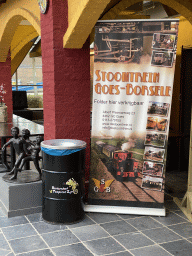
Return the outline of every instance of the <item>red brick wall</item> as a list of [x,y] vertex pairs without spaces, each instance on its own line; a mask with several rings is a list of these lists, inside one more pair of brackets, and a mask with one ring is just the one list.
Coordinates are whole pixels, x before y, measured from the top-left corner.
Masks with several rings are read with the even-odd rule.
[[9,122],[12,121],[13,108],[12,97],[12,92],[11,75],[11,59],[10,54],[9,52],[6,62],[0,62],[0,85],[4,84],[4,89],[6,92],[6,94],[4,94],[4,103],[6,104],[7,108],[8,116],[8,120]]
[[79,139],[87,142],[87,160],[89,163],[90,150],[89,146],[90,140],[90,53],[88,39],[82,49],[63,49],[63,37],[67,29],[68,23],[68,11],[67,0],[51,0],[49,3],[49,8],[46,14],[41,14],[41,37],[42,59],[43,81],[43,92],[45,139]]

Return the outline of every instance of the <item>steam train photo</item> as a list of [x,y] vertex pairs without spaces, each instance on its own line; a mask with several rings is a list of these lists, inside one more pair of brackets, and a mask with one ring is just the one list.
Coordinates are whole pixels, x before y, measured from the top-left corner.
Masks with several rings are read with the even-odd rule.
[[140,37],[133,37],[135,38],[128,37],[125,39],[118,39],[118,37],[111,38],[110,39],[108,35],[103,35],[99,42],[96,45],[96,42],[94,47],[95,57],[95,61],[100,60],[100,61],[109,62],[127,62],[134,61],[138,63],[139,63],[142,49],[142,38]]
[[112,145],[109,145],[101,141],[97,141],[95,144],[97,149],[104,157],[103,161],[108,169],[111,173],[118,181],[122,181],[127,178],[128,179],[134,179],[138,177],[139,177],[141,171],[139,167],[139,161],[133,158],[132,152],[130,152],[126,150],[120,150],[116,147]]
[[115,151],[113,155],[113,167],[115,171],[117,180],[121,180],[124,178],[137,178],[139,175],[140,174],[138,166],[138,161],[132,158],[132,153],[127,151]]
[[[145,37],[149,37],[153,36],[154,30],[162,33],[169,33],[169,37],[171,37],[171,34],[174,33],[177,28],[175,23],[169,21],[167,22],[145,22],[135,21],[131,22],[120,22],[100,22],[96,25],[95,30],[96,34],[95,34],[94,57],[94,61],[109,62],[115,63],[116,62],[125,62],[123,63],[133,62],[140,63],[140,59],[143,51],[144,46]],[[161,56],[157,58],[159,62],[165,61],[165,56]]]

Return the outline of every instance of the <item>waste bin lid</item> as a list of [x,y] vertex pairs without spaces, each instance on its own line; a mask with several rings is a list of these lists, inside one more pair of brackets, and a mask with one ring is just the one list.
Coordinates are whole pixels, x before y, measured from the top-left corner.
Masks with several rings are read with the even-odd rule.
[[86,146],[86,142],[80,140],[68,139],[56,139],[52,140],[48,140],[41,142],[41,147],[51,149],[60,149],[58,150],[67,149],[76,149],[85,148]]

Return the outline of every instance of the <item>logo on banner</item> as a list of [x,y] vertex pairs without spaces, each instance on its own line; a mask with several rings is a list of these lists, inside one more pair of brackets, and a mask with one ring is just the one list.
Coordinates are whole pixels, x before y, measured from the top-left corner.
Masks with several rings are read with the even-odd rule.
[[104,191],[108,193],[112,192],[111,191],[110,187],[112,183],[114,180],[109,180],[105,181],[105,179],[98,180],[94,178],[91,179],[93,180],[95,184],[94,189],[95,192],[104,192]]

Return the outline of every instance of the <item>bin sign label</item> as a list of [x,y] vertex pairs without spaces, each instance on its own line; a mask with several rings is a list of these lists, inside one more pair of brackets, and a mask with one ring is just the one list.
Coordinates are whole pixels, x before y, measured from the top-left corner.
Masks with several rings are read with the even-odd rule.
[[51,193],[56,194],[78,194],[78,189],[76,188],[80,185],[72,178],[70,179],[66,182],[63,183],[64,186],[68,185],[66,186],[68,187],[57,187],[53,186],[52,185],[51,190],[49,190],[50,193],[53,194]]

